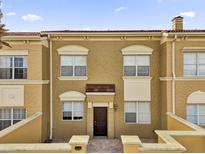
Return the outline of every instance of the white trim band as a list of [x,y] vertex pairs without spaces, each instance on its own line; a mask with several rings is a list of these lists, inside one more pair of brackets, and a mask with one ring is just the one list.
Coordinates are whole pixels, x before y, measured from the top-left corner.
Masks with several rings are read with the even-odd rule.
[[0,81],[0,85],[24,85],[33,84],[31,85],[38,84],[49,84],[49,80],[14,80],[10,79],[12,80],[8,79],[1,79]]
[[110,95],[112,96],[116,94],[113,92],[86,92],[86,95],[90,96],[94,95],[93,96],[97,95],[101,96]]
[[28,50],[0,50],[0,55],[5,56],[11,56],[9,55],[15,56],[15,55],[19,56],[23,56],[28,55]]

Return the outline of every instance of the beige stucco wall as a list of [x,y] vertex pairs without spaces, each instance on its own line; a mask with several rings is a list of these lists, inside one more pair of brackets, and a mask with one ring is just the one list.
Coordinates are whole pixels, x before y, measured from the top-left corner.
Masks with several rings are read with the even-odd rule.
[[[32,41],[29,43],[24,43],[24,41],[11,41],[13,42],[9,42],[12,47],[13,48],[4,47],[1,49],[10,51],[23,50],[28,50],[28,79],[31,84],[27,84],[26,81],[22,81],[17,85],[23,85],[24,87],[24,106],[18,106],[26,108],[27,116],[28,117],[32,115],[37,112],[41,112],[43,113],[42,118],[38,125],[43,133],[40,133],[42,142],[46,140],[48,135],[49,123],[49,85],[47,84],[32,84],[32,82],[45,80],[49,80],[49,49],[41,45],[40,41]],[[8,108],[13,107],[11,106],[7,106]],[[12,85],[16,85],[13,82]]]
[[[59,95],[66,91],[77,91],[85,93],[85,87],[86,83],[114,83],[116,86],[116,92],[115,96],[114,101],[116,108],[114,113],[115,123],[115,137],[120,137],[121,134],[137,134],[142,137],[154,137],[153,129],[160,129],[160,108],[159,97],[160,91],[159,78],[159,53],[160,49],[159,45],[159,41],[105,41],[57,41],[53,43],[53,94],[53,109],[54,113],[53,117],[54,125],[54,138],[64,138],[66,139],[70,137],[74,134],[86,134],[86,117],[87,112],[86,105],[86,101],[85,104],[84,121],[62,121],[62,104],[59,99]],[[124,119],[123,82],[123,57],[120,49],[134,44],[143,45],[148,46],[154,49],[153,53],[151,56],[151,76],[153,77],[151,83],[151,100],[152,98],[151,107],[151,116],[152,124],[148,125],[128,124],[124,124]],[[90,50],[87,58],[88,64],[88,81],[61,81],[56,78],[60,76],[60,57],[57,53],[57,49],[66,45],[80,45],[85,47]]]
[[24,125],[19,128],[18,128],[12,132],[4,136],[0,139],[0,143],[38,143],[42,142],[42,131],[41,127],[42,123],[42,119],[41,116],[40,116],[35,119]]

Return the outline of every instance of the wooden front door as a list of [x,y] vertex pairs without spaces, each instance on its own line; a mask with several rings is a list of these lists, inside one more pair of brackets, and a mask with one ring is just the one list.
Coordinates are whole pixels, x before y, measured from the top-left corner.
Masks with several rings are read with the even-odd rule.
[[94,136],[107,136],[107,108],[105,107],[95,107],[94,110]]

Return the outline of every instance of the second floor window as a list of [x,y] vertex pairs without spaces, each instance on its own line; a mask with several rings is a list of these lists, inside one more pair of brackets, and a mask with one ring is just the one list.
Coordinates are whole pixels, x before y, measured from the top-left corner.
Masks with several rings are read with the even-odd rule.
[[61,56],[61,76],[86,76],[87,72],[87,67],[86,56]]
[[205,76],[205,53],[184,53],[184,75],[187,76]]
[[150,56],[124,56],[124,76],[148,76],[150,75],[149,71],[150,73]]
[[25,56],[0,56],[0,79],[27,79],[27,57]]

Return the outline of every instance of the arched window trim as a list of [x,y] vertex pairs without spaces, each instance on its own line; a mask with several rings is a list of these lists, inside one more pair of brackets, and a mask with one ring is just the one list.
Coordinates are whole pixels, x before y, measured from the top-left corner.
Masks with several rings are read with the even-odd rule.
[[190,104],[205,104],[205,92],[203,92],[199,90],[200,91],[196,91],[189,95],[187,99],[187,103]]
[[62,47],[57,49],[58,54],[61,55],[87,55],[89,51],[90,50],[82,46],[76,45],[66,45],[68,46],[64,46]]
[[149,55],[151,55],[153,51],[153,49],[149,47],[142,45],[133,45],[126,47],[122,49],[121,50],[122,54],[125,55],[136,55],[141,54],[146,55],[144,54]]
[[85,99],[85,95],[82,93],[75,91],[68,91],[63,93],[59,96],[59,97],[61,101],[84,101]]

